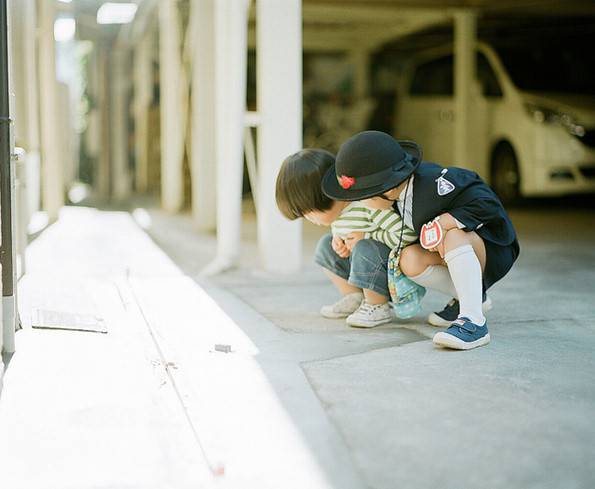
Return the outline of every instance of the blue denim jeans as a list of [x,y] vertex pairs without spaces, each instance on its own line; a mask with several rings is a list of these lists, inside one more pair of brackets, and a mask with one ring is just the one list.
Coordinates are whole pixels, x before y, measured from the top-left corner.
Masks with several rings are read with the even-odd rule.
[[353,286],[363,289],[369,289],[390,298],[387,279],[387,265],[390,248],[382,243],[369,239],[360,240],[353,249],[349,257],[343,258],[336,254],[331,245],[332,237],[329,233],[319,240],[315,254],[315,262],[319,265],[346,280]]

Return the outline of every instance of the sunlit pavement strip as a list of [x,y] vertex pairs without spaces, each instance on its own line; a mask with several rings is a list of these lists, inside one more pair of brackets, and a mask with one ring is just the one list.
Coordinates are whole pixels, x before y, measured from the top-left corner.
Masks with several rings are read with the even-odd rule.
[[[342,440],[326,415],[297,362],[295,353],[288,349],[286,335],[240,301],[216,288],[208,293],[180,271],[136,225],[128,214],[99,212],[91,209],[70,208],[29,247],[28,274],[20,285],[20,307],[25,329],[17,334],[17,351],[6,372],[0,407],[0,472],[3,486],[18,489],[122,487],[143,489],[228,487],[239,488],[362,488]],[[35,307],[102,315],[107,323],[108,334],[31,330],[29,313]],[[215,344],[231,345],[231,354],[214,351]]]

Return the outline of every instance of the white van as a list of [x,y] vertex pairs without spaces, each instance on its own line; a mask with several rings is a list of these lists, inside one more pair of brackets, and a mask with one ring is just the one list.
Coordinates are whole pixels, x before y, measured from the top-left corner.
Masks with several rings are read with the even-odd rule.
[[[492,186],[504,202],[512,202],[521,196],[559,195],[595,191],[595,84],[588,67],[583,67],[567,57],[558,63],[555,52],[541,52],[539,47],[517,47],[500,50],[500,56],[488,45],[479,42],[477,56],[476,112],[473,123],[472,146],[473,162],[454,162],[454,137],[453,50],[443,49],[426,52],[416,56],[406,71],[398,95],[395,134],[398,138],[416,140],[424,148],[424,159],[447,165],[468,167],[480,173]],[[570,73],[563,64],[570,65]]]

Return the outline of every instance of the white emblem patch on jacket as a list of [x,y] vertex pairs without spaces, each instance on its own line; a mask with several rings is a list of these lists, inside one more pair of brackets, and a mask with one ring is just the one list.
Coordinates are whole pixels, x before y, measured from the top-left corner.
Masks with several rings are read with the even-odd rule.
[[448,194],[454,190],[455,190],[455,185],[443,176],[447,173],[448,169],[443,169],[439,178],[435,180],[437,183],[437,192],[439,196],[443,196]]

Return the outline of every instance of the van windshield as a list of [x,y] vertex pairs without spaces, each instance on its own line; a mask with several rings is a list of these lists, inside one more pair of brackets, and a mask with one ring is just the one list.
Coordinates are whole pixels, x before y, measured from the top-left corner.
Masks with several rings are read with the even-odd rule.
[[502,62],[506,68],[513,83],[521,90],[557,93],[587,94],[595,95],[595,50],[583,45],[541,45],[519,45],[496,48]]

